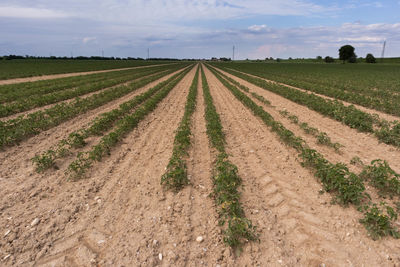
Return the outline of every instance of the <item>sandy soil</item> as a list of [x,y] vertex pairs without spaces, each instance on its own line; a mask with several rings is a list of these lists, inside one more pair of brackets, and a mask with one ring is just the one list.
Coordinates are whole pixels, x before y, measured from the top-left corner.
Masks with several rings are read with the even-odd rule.
[[[4,80],[0,80],[0,85],[12,84],[26,82],[30,82],[44,80],[62,78],[77,76],[84,75],[109,72],[123,70],[152,67],[164,65],[169,65],[167,64],[158,64],[156,65],[142,66],[126,68],[113,69],[105,70],[94,71],[82,72],[70,73],[58,74],[48,75],[36,76],[32,77],[20,78]],[[175,63],[170,63],[173,64],[177,64]]]
[[[5,121],[17,118],[20,116],[26,116],[37,111],[42,110],[48,109],[58,104],[63,103],[69,103],[75,100],[77,98],[75,97],[68,99],[56,102],[57,103],[49,104],[44,106],[38,107],[25,111],[14,114],[6,117],[0,118],[0,121]],[[92,95],[101,93],[107,90],[121,86],[126,86],[144,78],[164,72],[165,71],[161,71],[154,74],[144,76],[140,78],[127,81],[113,86],[100,89],[96,91],[85,94],[78,96],[79,98],[83,99],[92,96]],[[70,90],[74,90],[75,88],[71,89],[67,89]]]
[[[139,90],[42,133],[0,153],[0,266],[325,266],[393,266],[400,266],[400,243],[390,238],[372,242],[358,220],[362,215],[353,209],[330,204],[331,195],[317,193],[322,187],[309,171],[300,165],[295,151],[282,144],[276,135],[247,109],[206,69],[206,74],[217,110],[220,114],[227,141],[226,147],[232,161],[236,165],[243,180],[242,201],[246,214],[258,228],[261,241],[246,244],[241,255],[236,255],[223,243],[214,201],[209,197],[213,186],[211,178],[215,152],[210,148],[206,132],[203,95],[200,79],[196,110],[192,119],[192,143],[187,161],[190,184],[177,194],[164,190],[160,184],[160,179],[165,170],[172,152],[175,131],[183,115],[187,94],[195,73],[193,68],[158,106],[153,113],[149,115],[101,162],[95,164],[87,178],[76,182],[68,181],[64,173],[73,156],[57,162],[59,170],[49,170],[42,174],[35,173],[30,158],[36,153],[46,150],[73,131],[86,125],[99,114],[109,110],[174,74],[169,75]],[[277,108],[286,108],[306,121],[331,134],[333,141],[347,141],[348,152],[334,156],[346,160],[346,154],[357,153],[364,161],[373,148],[367,145],[373,137],[359,133],[345,126],[259,88],[243,83],[253,90],[271,100]],[[373,150],[378,157],[390,152],[390,146],[379,144],[379,149]],[[269,107],[272,114],[286,125],[296,128],[281,118],[274,107]],[[204,238],[202,242],[195,241],[200,236]],[[393,151],[393,157],[398,156],[398,151]]]
[[[274,118],[283,123],[286,127],[305,139],[312,146],[319,146],[318,151],[324,154],[330,160],[334,162],[341,161],[347,163],[355,156],[360,157],[366,165],[376,158],[387,160],[394,169],[400,173],[400,162],[396,159],[400,159],[400,150],[393,146],[382,143],[372,134],[362,133],[343,124],[320,114],[303,106],[250,83],[226,72],[221,72],[246,86],[251,90],[271,101],[272,107],[264,106],[265,110],[271,114]],[[311,126],[316,127],[320,130],[327,133],[331,138],[333,142],[338,142],[345,146],[340,150],[344,153],[340,155],[333,153],[331,149],[317,144],[313,138],[304,134],[300,128],[282,117],[277,111],[285,109],[298,117],[301,122],[306,122]]]
[[243,202],[246,208],[246,214],[258,227],[261,231],[261,244],[253,243],[245,248],[245,253],[239,258],[240,266],[247,264],[254,266],[260,265],[279,266],[317,266],[321,264],[328,266],[393,266],[395,262],[400,265],[400,258],[397,252],[400,247],[399,242],[390,238],[375,242],[368,238],[365,230],[358,220],[361,214],[352,208],[345,209],[336,205],[330,205],[330,194],[319,195],[321,186],[309,172],[301,166],[296,157],[297,152],[278,141],[278,137],[270,132],[268,128],[237,100],[211,73],[206,71],[217,110],[220,114],[226,135],[228,152],[232,155],[231,160],[239,167],[239,173],[244,181]]
[[[400,120],[400,117],[382,112],[374,109],[369,108],[359,105],[340,100],[345,106],[348,106],[353,105],[358,109],[364,112],[371,114],[376,114],[381,118],[390,121]],[[334,98],[321,94],[315,93],[305,89],[278,82],[253,75],[243,72],[242,73],[244,74],[255,77],[261,79],[262,79],[268,82],[285,86],[294,89],[311,94],[312,93],[326,99],[332,100],[336,100]]]

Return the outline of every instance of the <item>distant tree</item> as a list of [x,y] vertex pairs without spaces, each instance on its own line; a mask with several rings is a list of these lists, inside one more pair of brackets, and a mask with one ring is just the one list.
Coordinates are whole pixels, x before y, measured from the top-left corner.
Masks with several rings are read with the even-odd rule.
[[327,56],[324,58],[324,62],[329,63],[333,63],[334,62],[334,58],[329,56]]
[[369,63],[376,63],[376,58],[370,53],[369,52],[366,56],[366,62]]
[[277,57],[276,62],[281,62],[281,60],[282,59],[278,58]]
[[317,56],[316,58],[319,62],[320,60],[321,62],[322,58],[321,56]]
[[346,60],[351,63],[355,63],[357,57],[355,53],[354,54],[355,49],[353,46],[349,45],[343,45],[339,50],[339,59],[344,61],[343,62],[344,64]]

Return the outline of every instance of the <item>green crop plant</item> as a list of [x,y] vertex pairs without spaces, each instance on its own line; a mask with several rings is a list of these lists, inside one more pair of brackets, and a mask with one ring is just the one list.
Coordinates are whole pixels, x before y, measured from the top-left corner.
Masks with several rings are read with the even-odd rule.
[[220,119],[213,102],[207,80],[202,66],[201,71],[204,101],[205,101],[205,114],[207,133],[211,146],[218,151],[217,159],[214,166],[213,182],[214,186],[212,195],[218,207],[218,211],[220,218],[218,223],[222,226],[227,225],[224,231],[224,242],[237,251],[241,251],[243,245],[246,240],[252,241],[259,240],[256,228],[245,216],[244,211],[240,203],[240,194],[238,190],[242,183],[242,181],[238,174],[238,170],[236,166],[230,162],[228,156],[225,151],[225,137]]
[[[389,216],[384,218],[388,220],[388,224],[381,225],[377,225],[373,219],[370,219],[371,215],[368,211],[375,207],[371,201],[371,197],[365,190],[363,179],[358,175],[349,171],[348,167],[342,163],[335,164],[331,163],[315,150],[308,147],[307,143],[299,137],[296,137],[292,132],[288,130],[280,123],[274,120],[273,117],[259,106],[244,93],[236,87],[223,78],[215,69],[211,68],[212,72],[241,103],[252,111],[254,115],[261,118],[264,123],[274,132],[278,135],[283,142],[297,150],[302,161],[302,165],[313,170],[316,178],[322,183],[324,190],[334,195],[333,201],[345,206],[351,204],[361,211],[367,211],[361,221],[369,232],[371,228],[380,236],[384,236],[388,227],[395,229],[392,223],[396,218],[390,215],[393,209],[389,207]],[[397,234],[391,235],[397,238]]]
[[160,90],[149,98],[138,108],[131,114],[127,115],[117,122],[116,127],[110,132],[102,137],[98,143],[92,147],[90,151],[84,153],[79,155],[76,160],[71,163],[67,171],[67,175],[74,178],[83,178],[91,167],[95,161],[101,161],[102,158],[110,154],[113,147],[125,137],[125,135],[135,128],[143,119],[157,107],[158,103],[165,98],[168,94],[183,78],[190,70],[192,68],[189,68],[175,76],[174,80],[167,84]]
[[195,110],[196,106],[197,91],[198,81],[198,70],[196,70],[196,73],[189,90],[185,107],[185,111],[182,119],[176,131],[174,142],[174,146],[173,150],[172,155],[168,164],[166,172],[162,175],[161,180],[161,184],[165,186],[166,188],[174,190],[176,192],[182,189],[185,185],[189,184],[189,180],[187,174],[187,166],[184,157],[188,156],[188,150],[190,146],[191,142],[190,138],[191,134],[191,117]]
[[374,240],[378,239],[385,236],[392,236],[397,239],[400,238],[400,234],[398,230],[397,230],[392,226],[391,221],[397,220],[397,213],[389,205],[388,207],[383,201],[379,206],[375,204],[369,207],[365,208],[364,214],[364,218],[359,221],[364,224],[370,235]]
[[387,196],[392,197],[396,195],[400,197],[400,175],[395,172],[388,164],[387,161],[383,161],[378,159],[379,160],[373,160],[370,165],[365,166],[361,174],[360,175],[363,179],[368,180],[371,185],[378,189],[379,194],[382,196]]
[[77,98],[70,103],[65,103],[57,104],[50,108],[32,113],[26,116],[21,116],[15,119],[4,121],[0,121],[0,147],[17,144],[21,141],[26,139],[43,131],[49,129],[77,116],[111,101],[121,97],[142,87],[160,78],[181,68],[187,65],[178,65],[180,64],[172,66],[171,69],[164,73],[152,75],[128,86],[120,86],[91,96],[83,99]]

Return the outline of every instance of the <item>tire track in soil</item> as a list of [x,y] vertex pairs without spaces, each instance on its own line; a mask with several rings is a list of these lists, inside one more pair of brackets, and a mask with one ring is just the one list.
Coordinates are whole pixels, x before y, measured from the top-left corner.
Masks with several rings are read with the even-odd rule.
[[[356,265],[383,266],[392,266],[396,262],[400,262],[400,258],[396,254],[399,247],[395,240],[387,239],[376,243],[367,237],[366,232],[358,221],[358,212],[351,208],[345,209],[339,206],[329,204],[330,198],[328,194],[321,195],[317,193],[321,188],[311,173],[302,167],[296,158],[297,152],[287,147],[276,139],[279,138],[271,133],[268,128],[247,109],[207,70],[206,72],[216,107],[221,116],[222,123],[225,130],[227,142],[227,150],[231,157],[232,162],[237,165],[244,184],[242,199],[247,215],[261,231],[260,244],[252,243],[245,248],[245,252],[239,259],[239,265],[244,265],[249,262],[253,265],[285,265],[316,266],[323,263],[330,266]],[[392,260],[387,260],[387,255],[391,255]]]
[[171,63],[169,64],[162,64],[143,66],[125,68],[113,69],[94,71],[83,72],[67,73],[60,74],[46,75],[30,77],[22,78],[9,79],[5,80],[0,80],[0,85],[17,84],[15,83],[31,82],[45,80],[49,80],[53,79],[70,77],[101,73],[133,69],[146,68],[158,66],[162,66],[174,64],[178,64],[176,63]]
[[[65,181],[65,176],[62,170],[47,172],[43,174],[36,174],[30,160],[36,153],[46,150],[73,131],[78,129],[89,122],[99,114],[117,107],[131,97],[144,91],[175,74],[175,72],[138,90],[134,94],[130,94],[120,99],[91,111],[25,141],[18,146],[8,148],[1,153],[0,193],[1,197],[0,214],[0,232],[6,232],[8,228],[12,230],[7,237],[0,241],[1,248],[0,258],[10,251],[10,261],[16,263],[34,261],[37,253],[39,258],[46,250],[46,246],[51,247],[54,240],[65,237],[60,231],[64,231],[67,224],[73,222],[79,212],[85,212],[87,208],[97,203],[88,197],[98,192],[105,182],[98,179],[83,180],[75,183]],[[40,218],[38,226],[33,227],[29,225],[35,217]],[[14,261],[16,253],[19,261]],[[44,238],[37,239],[39,234]]]
[[276,84],[285,86],[286,87],[294,89],[310,94],[312,93],[325,99],[332,100],[337,100],[344,104],[346,106],[354,105],[356,108],[366,113],[368,113],[372,115],[375,114],[379,115],[379,117],[384,119],[390,121],[400,120],[400,117],[380,111],[372,108],[368,108],[357,104],[355,104],[341,100],[321,94],[313,92],[312,91],[282,83],[271,80],[254,75],[238,71],[241,73],[257,78],[264,80],[272,84]]
[[[141,264],[148,265],[164,262],[169,259],[165,254],[163,261],[158,261],[158,251],[163,251],[172,246],[172,239],[177,236],[173,232],[180,233],[181,228],[174,225],[168,226],[168,222],[172,220],[173,216],[171,212],[167,212],[167,201],[160,184],[160,178],[168,162],[173,143],[174,132],[179,122],[178,118],[182,117],[187,94],[194,75],[193,69],[170,93],[160,104],[155,111],[142,122],[136,130],[125,139],[123,144],[114,151],[109,159],[98,166],[91,176],[103,183],[96,195],[101,201],[75,224],[71,225],[67,232],[71,233],[71,241],[61,241],[54,246],[61,248],[47,253],[51,255],[41,260],[39,265],[53,263],[70,259],[82,265],[86,265],[85,259],[91,260],[97,264],[109,266],[116,265],[137,266]],[[80,251],[89,251],[89,257],[85,256]],[[77,231],[81,233],[79,238],[72,234]],[[180,217],[182,226],[185,219]],[[165,230],[169,230],[170,235],[166,234]],[[152,244],[155,239],[157,243]]]
[[[360,157],[365,164],[369,164],[372,160],[379,159],[385,159],[395,171],[400,173],[400,160],[400,149],[393,146],[382,143],[372,134],[360,132],[330,118],[324,116],[304,106],[295,103],[283,97],[251,84],[244,80],[223,71],[221,72],[248,87],[251,91],[263,96],[270,101],[272,105],[279,109],[285,109],[298,117],[300,121],[305,122],[312,126],[316,126],[320,130],[327,133],[333,140],[345,146],[340,149],[343,154],[331,153],[324,148],[322,150],[319,145],[318,150],[322,153],[330,160],[334,162],[340,162],[349,163],[352,158],[356,156]],[[279,119],[286,127],[305,139],[312,145],[316,141],[311,141],[309,137],[294,125],[290,125],[289,121],[285,119]],[[274,118],[279,118],[276,112],[267,106],[262,104],[264,108],[274,116]],[[359,166],[355,166],[349,165],[351,170],[356,171],[360,170]]]

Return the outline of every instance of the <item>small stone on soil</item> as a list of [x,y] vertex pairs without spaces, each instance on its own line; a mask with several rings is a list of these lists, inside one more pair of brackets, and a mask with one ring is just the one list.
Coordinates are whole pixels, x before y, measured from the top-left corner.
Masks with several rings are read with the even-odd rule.
[[196,239],[196,241],[200,243],[204,240],[202,236],[198,236]]
[[40,222],[39,218],[35,218],[31,223],[31,225],[32,227],[36,225]]

